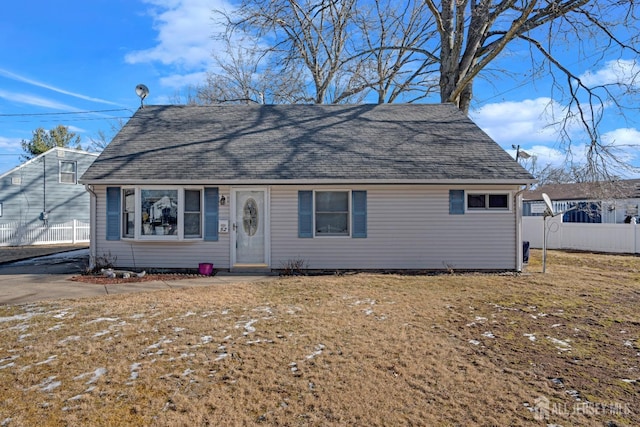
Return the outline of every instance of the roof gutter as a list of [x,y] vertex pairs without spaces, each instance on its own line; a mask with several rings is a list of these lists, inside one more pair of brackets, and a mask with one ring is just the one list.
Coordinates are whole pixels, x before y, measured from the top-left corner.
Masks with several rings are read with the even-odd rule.
[[361,185],[375,184],[380,185],[415,185],[419,184],[426,185],[473,185],[477,186],[486,185],[526,185],[528,189],[537,180],[533,179],[420,179],[351,179],[347,178],[293,179],[214,179],[208,180],[173,180],[169,179],[157,180],[104,179],[94,180],[79,180],[86,185],[115,185],[119,186],[134,185],[253,185],[330,185],[343,184],[352,185],[356,184]]

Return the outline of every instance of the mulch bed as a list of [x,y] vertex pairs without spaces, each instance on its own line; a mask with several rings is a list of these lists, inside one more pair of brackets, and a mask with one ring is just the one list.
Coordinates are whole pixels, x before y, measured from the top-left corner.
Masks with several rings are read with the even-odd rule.
[[180,280],[188,278],[198,278],[211,277],[207,276],[190,274],[181,274],[172,273],[168,274],[147,274],[143,277],[137,277],[121,278],[123,277],[111,278],[100,275],[87,275],[73,276],[70,280],[78,282],[106,285],[113,284],[122,284],[155,281],[167,281]]

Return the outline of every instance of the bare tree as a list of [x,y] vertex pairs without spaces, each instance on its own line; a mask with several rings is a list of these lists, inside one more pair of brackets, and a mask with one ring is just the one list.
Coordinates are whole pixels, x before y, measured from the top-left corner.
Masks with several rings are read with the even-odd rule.
[[104,150],[111,141],[124,125],[124,122],[122,118],[118,118],[113,120],[109,122],[109,131],[98,130],[96,136],[89,138],[91,142],[87,149],[89,151],[100,152]]
[[[528,72],[522,76],[523,84],[539,78],[552,80],[546,87],[554,101],[565,107],[554,112],[555,124],[559,129],[559,139],[571,162],[571,150],[574,145],[587,146],[586,173],[594,178],[610,176],[609,168],[629,166],[616,150],[615,144],[603,144],[599,131],[605,110],[616,106],[622,115],[630,109],[625,101],[637,94],[639,70],[637,66],[622,78],[606,82],[584,79],[584,69],[591,66],[595,67],[610,59],[636,58],[640,34],[636,0],[405,0],[244,0],[233,15],[224,15],[229,34],[240,33],[255,40],[264,65],[254,69],[253,74],[276,69],[274,76],[295,76],[298,91],[307,95],[295,97],[295,102],[333,103],[372,100],[372,94],[376,102],[410,102],[428,98],[438,93],[440,102],[453,103],[467,114],[474,99],[474,83],[479,79],[519,75],[504,67],[502,59],[516,52],[528,52]],[[215,79],[233,74],[240,64],[229,63]],[[575,136],[577,126],[584,137],[578,140]],[[228,82],[218,80],[217,84],[228,87]]]

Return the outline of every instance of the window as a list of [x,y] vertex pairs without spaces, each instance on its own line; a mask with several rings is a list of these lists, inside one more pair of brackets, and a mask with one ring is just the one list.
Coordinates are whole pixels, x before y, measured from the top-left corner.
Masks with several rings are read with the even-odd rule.
[[300,190],[298,194],[298,238],[310,238],[328,236],[349,236],[353,238],[367,238],[367,191],[360,190],[342,191],[322,191]]
[[77,163],[72,161],[60,161],[59,166],[59,182],[61,183],[76,184],[77,182],[76,175],[77,177]]
[[201,226],[201,194],[200,190],[185,190],[184,227],[184,236],[191,238],[198,238],[202,237]]
[[467,209],[470,210],[509,210],[509,194],[467,194]]
[[135,237],[135,189],[124,189],[122,194],[123,202],[122,204],[123,208],[122,216],[123,220],[123,237],[131,238]]
[[0,203],[0,217],[2,217],[3,213],[2,206],[3,208],[3,205],[1,201]]
[[121,214],[122,228],[122,237],[154,240],[171,239],[169,240],[203,238],[202,189],[191,189],[133,188],[123,188],[122,193],[122,210]]
[[315,193],[315,232],[316,236],[349,236],[349,192],[345,191],[320,191]]
[[156,190],[142,189],[141,192],[141,235],[159,235],[163,236],[172,235],[177,235],[178,215],[178,190]]

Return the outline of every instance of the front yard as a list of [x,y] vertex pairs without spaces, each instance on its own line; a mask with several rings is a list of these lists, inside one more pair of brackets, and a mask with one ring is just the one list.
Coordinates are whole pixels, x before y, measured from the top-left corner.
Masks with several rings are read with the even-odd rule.
[[262,283],[231,285],[0,307],[0,425],[159,425],[488,425],[640,425],[640,257],[550,252],[545,276],[541,274],[540,253],[533,250],[531,263],[524,275],[443,275],[439,276],[357,275],[283,278]]

